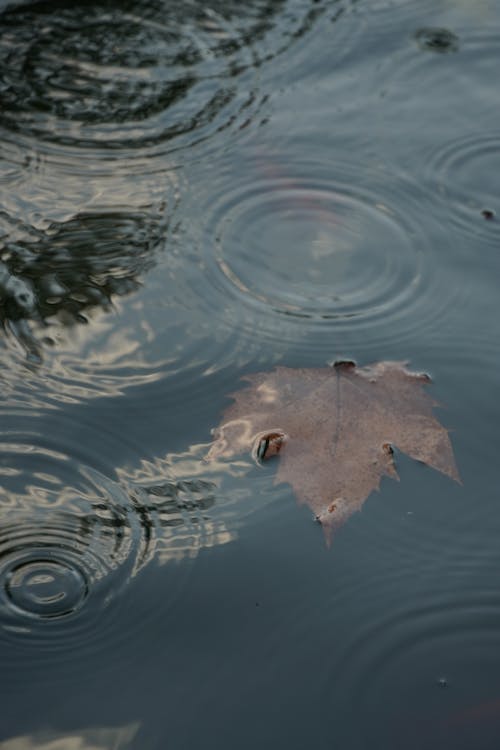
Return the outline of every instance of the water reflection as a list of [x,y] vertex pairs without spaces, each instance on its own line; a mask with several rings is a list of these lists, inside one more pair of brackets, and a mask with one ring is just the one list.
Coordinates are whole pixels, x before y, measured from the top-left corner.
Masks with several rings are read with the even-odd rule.
[[[78,613],[84,603],[94,613],[113,602],[148,563],[162,564],[194,558],[202,548],[228,543],[236,536],[235,509],[249,490],[221,487],[224,476],[237,475],[249,467],[243,462],[228,467],[204,462],[207,444],[194,445],[186,452],[151,461],[142,461],[139,467],[120,468],[116,473],[86,447],[84,458],[77,438],[61,438],[68,426],[55,416],[61,439],[43,437],[34,433],[4,433],[0,459],[2,529],[0,533],[0,605],[4,628],[12,629],[20,617],[33,622],[60,619]],[[93,467],[102,462],[106,474]]]
[[[192,144],[237,123],[243,125],[260,104],[254,73],[260,64],[280,52],[307,27],[311,13],[318,15],[316,3],[291,3],[257,0],[244,6],[233,0],[219,0],[210,5],[194,0],[177,5],[161,0],[130,1],[126,2],[94,2],[71,6],[61,2],[40,2],[3,12],[0,42],[0,65],[5,72],[0,85],[0,126],[13,133],[27,135],[64,146],[71,145],[92,149],[157,148],[162,151]],[[274,17],[287,6],[280,32],[273,37]]]
[[99,727],[79,729],[68,732],[45,731],[28,735],[17,736],[0,742],[0,750],[111,750],[120,750],[129,747],[140,727],[140,722],[116,727]]
[[[99,659],[98,654],[107,653],[106,664],[110,665],[109,649],[113,648],[113,663],[123,660],[150,618],[164,622],[184,590],[199,552],[205,548],[226,544],[237,537],[242,502],[250,496],[249,488],[229,479],[249,466],[236,464],[227,470],[219,465],[207,467],[203,460],[208,445],[193,445],[188,451],[114,471],[113,454],[99,439],[83,439],[76,422],[65,423],[56,412],[43,422],[47,435],[4,430],[0,453],[0,512],[2,520],[0,535],[0,641],[5,669],[15,668],[16,683],[23,684],[27,677],[58,681],[68,672],[74,680],[73,665],[76,651],[81,658]],[[145,586],[145,599],[130,612],[130,588],[136,584],[135,595]],[[152,594],[147,584],[159,576],[162,584]],[[262,503],[252,500],[244,512],[251,513]],[[13,415],[4,409],[3,420],[6,424]],[[28,413],[23,417],[33,424]]]
[[[496,326],[498,221],[481,212],[499,213],[494,163],[498,153],[494,88],[498,63],[498,26],[460,21],[485,4],[454,0],[230,1],[106,0],[75,4],[35,2],[2,13],[0,28],[0,314],[6,335],[0,337],[2,443],[0,453],[0,649],[7,701],[15,700],[4,750],[67,747],[98,749],[129,744],[201,746],[224,727],[221,745],[258,744],[255,715],[263,716],[278,745],[394,746],[400,722],[414,729],[409,710],[441,706],[463,678],[475,706],[475,685],[500,673],[493,655],[499,654],[494,456],[498,345]],[[266,370],[282,358],[291,366],[319,366],[341,354],[361,359],[407,356],[436,375],[439,398],[451,405],[451,423],[474,478],[475,496],[447,497],[418,474],[406,494],[381,488],[387,502],[359,517],[327,554],[299,512],[296,525],[288,487],[272,489],[272,474],[246,466],[208,466],[202,461],[215,413],[244,370]],[[114,711],[147,719],[149,739],[128,736],[129,727],[103,729]],[[299,708],[285,728],[274,708],[276,695]],[[30,733],[51,720],[56,705],[62,731]],[[244,524],[243,543],[231,544]]]
[[138,516],[144,534],[148,539],[149,553],[146,561],[154,559],[162,564],[189,558],[194,559],[202,549],[227,544],[237,537],[239,524],[258,508],[262,509],[264,502],[262,496],[255,501],[248,487],[231,479],[243,477],[253,465],[247,460],[238,460],[231,463],[215,461],[207,463],[205,459],[210,445],[204,443],[191,446],[186,452],[170,453],[163,457],[152,460],[142,460],[139,466],[125,466],[118,469],[117,474],[121,482],[132,488],[133,512]]
[[[18,380],[17,351],[21,346],[32,363],[44,360],[55,390],[65,399],[119,391],[123,386],[145,381],[177,359],[176,371],[193,362],[193,350],[209,349],[212,366],[214,337],[227,346],[227,332],[214,331],[213,324],[189,313],[190,300],[177,297],[192,272],[193,253],[170,244],[167,235],[180,196],[188,190],[174,164],[184,164],[202,153],[194,145],[213,142],[214,149],[228,145],[227,129],[237,133],[260,121],[259,108],[268,95],[260,87],[260,70],[304,36],[329,4],[313,2],[257,0],[244,8],[232,0],[221,0],[210,5],[193,0],[178,7],[162,0],[138,2],[93,2],[71,7],[62,2],[39,2],[3,9],[0,36],[0,187],[3,196],[0,217],[0,319],[7,334],[6,379]],[[134,297],[133,308],[120,305],[120,299],[138,289],[161,253],[165,252],[157,286],[151,284],[144,300]],[[199,340],[193,348],[188,342],[194,329]],[[104,319],[102,312],[112,309],[115,316]],[[85,333],[74,323],[89,324]]]
[[[77,323],[87,323],[94,307],[109,309],[115,296],[124,296],[137,289],[142,276],[154,263],[156,252],[164,243],[165,217],[139,213],[133,214],[103,213],[99,214],[82,214],[62,225],[52,224],[47,232],[39,233],[36,242],[13,242],[6,239],[0,258],[0,319],[4,327],[14,334],[32,356],[41,358],[39,337],[43,335],[43,327],[56,318],[61,326],[71,326]],[[56,344],[54,340],[47,336],[43,338],[45,344]],[[38,328],[38,337],[32,329],[33,324]]]
[[2,487],[0,498],[3,522],[0,537],[0,578],[2,582],[0,606],[10,611],[11,607],[37,619],[61,617],[75,612],[88,596],[109,600],[116,595],[141,566],[141,561],[146,553],[147,541],[141,536],[139,522],[129,513],[130,501],[124,488],[90,467],[80,463],[58,448],[48,446],[29,436],[18,435],[16,442],[3,442],[1,463]]

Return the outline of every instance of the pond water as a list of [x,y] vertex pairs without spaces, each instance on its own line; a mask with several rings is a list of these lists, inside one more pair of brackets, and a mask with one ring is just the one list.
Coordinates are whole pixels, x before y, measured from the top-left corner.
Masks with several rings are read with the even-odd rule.
[[[0,750],[75,750],[243,748],[497,749],[500,741],[500,558],[499,437],[500,111],[497,90],[500,6],[496,0],[182,0],[93,0],[83,3],[47,2],[0,4],[0,477],[0,640],[1,688]],[[443,405],[438,418],[450,429],[462,485],[398,454],[399,483],[387,479],[336,535],[329,549],[308,508],[298,506],[289,485],[273,483],[276,463],[258,469],[249,456],[206,463],[212,431],[244,374],[287,367],[320,367],[340,356],[362,363],[402,359],[433,376],[432,395]]]

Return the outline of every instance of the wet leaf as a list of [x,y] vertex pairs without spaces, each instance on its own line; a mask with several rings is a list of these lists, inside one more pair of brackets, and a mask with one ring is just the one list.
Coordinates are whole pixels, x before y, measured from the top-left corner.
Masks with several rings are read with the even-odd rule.
[[287,482],[292,486],[299,501],[308,505],[324,528],[327,541],[331,539],[332,531],[359,509],[372,491],[379,488],[380,480],[384,474],[398,480],[392,446],[460,482],[448,433],[433,415],[433,408],[438,404],[425,392],[430,379],[427,375],[409,372],[401,362],[383,362],[360,368],[350,361],[342,361],[333,366],[317,369],[295,369],[279,367],[272,372],[257,373],[246,377],[250,385],[231,395],[235,402],[226,409],[220,426],[214,430],[214,441],[207,458],[229,458],[250,451],[257,462],[278,456],[277,482]]

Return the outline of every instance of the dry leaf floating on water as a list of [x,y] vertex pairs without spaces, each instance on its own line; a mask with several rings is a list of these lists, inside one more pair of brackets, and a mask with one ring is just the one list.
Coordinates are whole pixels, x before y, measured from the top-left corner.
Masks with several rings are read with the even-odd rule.
[[207,459],[230,458],[249,451],[259,461],[278,455],[276,483],[285,482],[291,484],[300,504],[307,503],[323,526],[328,542],[334,529],[360,508],[371,492],[378,488],[383,474],[398,479],[393,457],[392,445],[411,457],[434,468],[455,480],[460,481],[448,432],[433,415],[433,407],[438,406],[425,390],[431,379],[426,375],[408,371],[402,362],[382,362],[360,368],[350,361],[341,361],[330,367],[311,369],[277,367],[274,371],[257,373],[244,377],[250,384],[232,395],[234,402],[224,412],[221,424],[214,431],[214,440]]

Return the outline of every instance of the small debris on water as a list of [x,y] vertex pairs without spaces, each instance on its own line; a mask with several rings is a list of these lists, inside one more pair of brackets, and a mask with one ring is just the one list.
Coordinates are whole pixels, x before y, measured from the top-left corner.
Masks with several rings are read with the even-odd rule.
[[445,28],[433,27],[420,28],[414,35],[421,49],[428,50],[438,53],[445,53],[458,51],[459,45],[459,37],[452,32]]
[[492,210],[488,209],[484,209],[480,212],[483,217],[483,218],[490,221],[494,219],[495,218],[495,214]]

